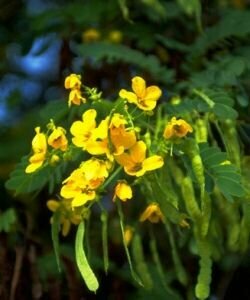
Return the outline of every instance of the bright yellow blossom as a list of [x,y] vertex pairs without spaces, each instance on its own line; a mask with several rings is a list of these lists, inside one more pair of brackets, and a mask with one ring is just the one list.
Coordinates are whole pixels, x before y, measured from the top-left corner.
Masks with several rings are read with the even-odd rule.
[[36,134],[32,141],[32,147],[34,154],[29,158],[29,162],[30,164],[26,167],[25,171],[26,173],[30,173],[34,172],[39,168],[41,167],[45,159],[47,150],[47,143],[45,134],[40,132],[40,127],[36,127],[35,130]]
[[154,170],[162,167],[164,163],[163,158],[160,156],[156,155],[146,158],[146,144],[142,141],[137,141],[128,151],[128,153],[124,153],[118,156],[115,156],[116,161],[125,168],[124,169],[124,170],[127,174],[138,177],[143,175],[148,171]]
[[138,76],[137,76],[132,79],[132,88],[133,92],[128,91],[124,89],[123,89],[119,92],[119,96],[124,99],[126,99],[129,103],[133,103],[137,105],[140,109],[147,111],[149,111],[153,110],[156,106],[158,99],[162,96],[162,92],[158,86],[152,86],[146,87],[146,83],[144,79]]
[[107,120],[102,120],[97,128],[96,125],[96,118],[97,112],[93,109],[89,109],[83,113],[82,118],[83,121],[76,121],[71,125],[70,131],[74,137],[72,139],[73,144],[77,146],[82,148],[90,153],[90,154],[95,155],[106,154],[108,151],[108,126]]
[[114,147],[113,155],[119,155],[123,153],[126,150],[132,147],[136,142],[136,135],[134,130],[128,130],[124,127],[127,123],[127,122],[123,116],[118,113],[114,114],[111,120],[109,127],[110,138],[111,142]]
[[32,173],[36,171],[36,170],[42,166],[45,159],[46,153],[35,153],[29,158],[29,162],[30,164],[26,167],[25,172],[26,173]]
[[80,89],[81,85],[81,76],[76,74],[71,74],[65,78],[65,80],[64,84],[66,89]]
[[72,103],[79,106],[82,103],[86,103],[86,98],[82,97],[81,91],[78,89],[76,88],[71,90],[69,95],[68,106],[70,107]]
[[96,187],[96,183],[95,181],[95,186],[91,186],[91,182],[88,181],[80,168],[78,168],[72,172],[70,176],[63,181],[63,186],[61,189],[60,194],[63,198],[68,199],[72,199],[72,204],[71,202],[72,207],[79,206],[81,206],[90,201],[95,199],[96,195],[94,188]]
[[163,136],[167,139],[173,138],[174,137],[178,137],[180,138],[186,136],[188,133],[193,131],[192,127],[184,120],[182,119],[176,120],[176,117],[172,117],[171,121],[166,125]]
[[139,222],[143,222],[147,220],[148,220],[152,223],[158,223],[159,221],[163,221],[164,219],[163,215],[158,205],[159,204],[153,203],[147,206],[147,207],[141,215],[139,220],[141,221]]
[[70,176],[63,181],[63,186],[61,189],[60,195],[64,198],[68,199],[72,199],[72,207],[84,205],[87,202],[95,199],[96,195],[95,190],[104,182],[105,178],[109,176],[108,169],[110,168],[109,164],[105,161],[94,158],[92,158],[82,163],[80,167],[72,172]]
[[48,144],[54,148],[55,149],[59,149],[63,151],[65,151],[66,150],[68,145],[68,141],[65,135],[66,132],[64,128],[60,127],[55,127],[52,132],[48,138]]
[[125,202],[126,201],[129,199],[131,199],[133,195],[132,194],[132,190],[130,186],[124,181],[119,181],[121,182],[118,182],[115,188],[115,192],[114,194],[113,201],[114,201],[116,197]]
[[[62,225],[62,235],[65,236],[69,233],[71,225],[72,224],[77,225],[81,222],[82,218],[80,214],[78,214],[76,210],[72,210],[71,205],[71,201],[64,199],[60,201],[54,200],[52,199],[47,201],[47,207],[48,207],[50,211],[55,212],[60,209],[60,222]],[[53,223],[53,218],[51,220]]]
[[81,164],[80,168],[85,175],[85,177],[87,180],[91,182],[92,181],[101,180],[102,183],[106,177],[107,178],[109,174],[108,171],[108,169],[112,166],[110,166],[109,162],[104,161],[99,159],[93,158],[90,159]]

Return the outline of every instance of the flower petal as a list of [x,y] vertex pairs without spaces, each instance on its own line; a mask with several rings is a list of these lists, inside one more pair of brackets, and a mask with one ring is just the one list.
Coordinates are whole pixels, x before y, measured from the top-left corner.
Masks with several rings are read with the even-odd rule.
[[137,141],[130,150],[130,154],[132,161],[136,163],[140,163],[143,162],[146,156],[146,144],[142,141]]
[[156,101],[161,97],[162,93],[161,89],[157,86],[150,86],[146,88],[146,94],[144,98],[145,101]]
[[120,89],[119,96],[124,99],[125,99],[130,103],[137,103],[137,97],[135,93],[127,91],[128,90],[123,89],[121,91]]
[[132,190],[130,186],[125,182],[118,182],[118,183],[115,188],[115,196],[117,196],[120,200],[125,201],[132,198]]
[[95,192],[96,191],[90,191],[87,193],[82,193],[78,195],[73,199],[72,203],[72,207],[82,206],[83,205],[89,201],[92,200],[94,200],[96,195]]
[[150,157],[145,159],[142,164],[143,169],[145,169],[145,171],[149,171],[154,170],[160,168],[164,165],[164,161],[162,157],[157,155],[154,155]]
[[144,98],[146,90],[146,83],[144,79],[138,76],[137,76],[132,79],[132,90],[134,91],[138,98]]

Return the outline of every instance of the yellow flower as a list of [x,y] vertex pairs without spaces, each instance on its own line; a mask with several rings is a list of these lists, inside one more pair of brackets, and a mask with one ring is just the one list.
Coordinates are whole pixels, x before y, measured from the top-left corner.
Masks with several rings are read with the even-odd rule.
[[163,158],[160,156],[156,155],[146,158],[146,144],[142,141],[137,141],[128,151],[128,153],[124,153],[118,156],[115,156],[116,161],[121,165],[124,167],[124,171],[129,175],[136,176],[138,177],[143,175],[148,171],[154,170],[162,167],[164,163]]
[[88,181],[85,176],[83,172],[80,168],[78,168],[72,172],[70,176],[63,181],[63,186],[61,189],[60,194],[63,198],[68,199],[72,199],[72,204],[71,202],[72,207],[79,206],[81,206],[90,201],[95,199],[96,195],[95,191],[92,189],[96,187],[95,186],[91,186],[91,182]]
[[97,112],[93,109],[89,109],[83,113],[82,118],[83,121],[76,121],[71,125],[70,131],[74,137],[72,139],[73,144],[77,146],[82,148],[88,152],[93,155],[97,155],[104,154],[108,152],[108,129],[107,120],[102,120],[97,128],[96,125],[96,118]]
[[32,147],[34,154],[29,158],[29,162],[30,164],[26,167],[25,171],[26,173],[30,173],[34,172],[39,168],[41,167],[46,157],[47,147],[47,143],[45,134],[40,132],[40,127],[36,127],[35,130],[36,134],[32,141]]
[[72,172],[70,176],[63,181],[63,187],[61,188],[60,195],[64,198],[68,199],[72,199],[72,207],[81,206],[90,201],[95,199],[96,195],[95,190],[104,182],[105,178],[109,176],[108,170],[110,167],[109,163],[105,161],[92,158],[82,163],[80,167]]
[[99,31],[98,31],[94,28],[90,28],[86,30],[85,30],[82,35],[82,38],[83,42],[91,42],[98,41],[100,39],[100,35]]
[[148,220],[152,223],[158,223],[160,221],[164,221],[164,218],[162,213],[158,205],[159,204],[153,203],[147,206],[147,207],[141,215],[139,220],[141,221],[139,222],[143,222],[147,220]]
[[94,182],[99,180],[102,183],[108,176],[109,175],[108,170],[110,167],[109,163],[105,161],[94,158],[92,158],[88,160],[81,164],[80,168],[84,174],[86,179],[91,183],[92,180]]
[[118,155],[122,154],[124,151],[132,147],[136,142],[136,135],[134,130],[128,130],[124,127],[127,123],[127,122],[123,116],[119,114],[115,113],[112,118],[109,126],[110,132],[110,138],[111,142],[114,147],[114,149],[113,154]]
[[[76,225],[80,223],[82,219],[81,215],[77,213],[77,211],[76,210],[72,210],[71,205],[71,201],[64,199],[60,201],[57,201],[52,199],[47,201],[47,207],[53,212],[57,212],[55,211],[60,210],[60,222],[62,225],[62,235],[65,236],[69,233],[72,224]],[[53,217],[51,221],[53,222]]]
[[115,194],[114,192],[113,202],[117,196],[120,200],[124,201],[128,201],[127,200],[132,198],[132,190],[130,186],[124,181],[119,181],[121,182],[118,182],[115,188]]
[[70,74],[70,75],[66,77],[65,82],[64,84],[66,89],[80,89],[81,85],[81,76],[76,74]]
[[40,132],[40,127],[36,127],[35,130],[36,134],[32,141],[32,148],[34,153],[43,153],[47,151],[47,143],[45,134]]
[[25,172],[26,173],[32,173],[36,171],[36,170],[42,166],[45,159],[46,153],[35,153],[29,158],[29,162],[30,164],[26,167]]
[[163,136],[167,139],[169,139],[173,137],[180,137],[180,138],[185,136],[189,133],[187,132],[193,132],[193,130],[191,126],[184,120],[181,119],[177,120],[176,121],[176,117],[172,117],[171,121],[166,125]]
[[53,131],[48,138],[48,144],[54,148],[56,149],[60,149],[60,150],[64,151],[67,149],[68,143],[67,139],[65,135],[66,132],[64,128],[60,127],[55,127],[53,130]]
[[140,109],[147,111],[150,111],[154,109],[156,105],[158,100],[162,94],[162,92],[159,87],[155,86],[152,86],[146,87],[146,83],[144,79],[138,76],[137,76],[132,79],[132,88],[133,92],[128,91],[124,89],[123,89],[119,92],[119,96],[124,99],[126,99],[129,103],[133,103],[137,105]]
[[86,103],[86,98],[82,97],[81,91],[78,89],[76,88],[71,90],[69,95],[68,106],[70,107],[72,103],[76,105],[80,105],[82,103],[80,102],[85,103]]

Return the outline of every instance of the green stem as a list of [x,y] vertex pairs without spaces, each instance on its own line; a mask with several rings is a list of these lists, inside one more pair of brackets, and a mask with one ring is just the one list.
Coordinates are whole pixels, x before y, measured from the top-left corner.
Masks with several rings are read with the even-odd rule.
[[102,189],[105,189],[116,176],[118,175],[122,168],[122,166],[119,166],[112,174],[107,180],[105,183],[104,181],[104,185],[103,183]]

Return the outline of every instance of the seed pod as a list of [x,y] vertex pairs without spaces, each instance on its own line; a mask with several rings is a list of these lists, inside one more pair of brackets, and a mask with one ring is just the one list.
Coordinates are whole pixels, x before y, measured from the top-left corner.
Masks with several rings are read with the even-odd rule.
[[201,188],[205,185],[205,181],[204,170],[203,163],[201,157],[197,152],[192,158],[191,156],[191,161],[193,170],[196,178],[198,182],[201,187]]
[[198,119],[195,124],[195,139],[197,143],[202,143],[207,142],[208,134],[207,126],[207,122],[203,119]]
[[209,244],[206,240],[201,238],[196,235],[198,251],[200,256],[200,262],[199,260],[200,269],[197,282],[195,289],[195,293],[196,297],[200,300],[204,300],[207,299],[210,293],[211,274],[212,272],[212,261],[210,257],[210,249]]
[[190,177],[185,177],[182,183],[182,195],[185,202],[185,205],[188,212],[191,218],[195,221],[200,221],[201,216],[201,212],[195,197],[192,181],[191,181]]
[[203,206],[202,214],[201,227],[200,231],[203,238],[204,237],[207,235],[210,223],[211,213],[211,201],[210,197],[208,193],[205,193],[204,197]]

